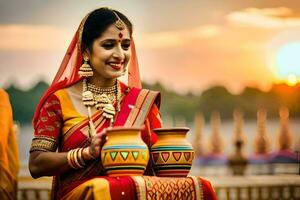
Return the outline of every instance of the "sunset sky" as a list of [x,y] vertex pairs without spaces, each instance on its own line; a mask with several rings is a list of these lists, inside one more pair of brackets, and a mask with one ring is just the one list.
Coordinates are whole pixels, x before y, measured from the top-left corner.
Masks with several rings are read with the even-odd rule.
[[74,0],[18,0],[0,0],[0,86],[5,86],[13,82],[25,88],[42,79],[51,82],[57,70],[74,33],[81,20],[89,11],[102,6],[108,6],[118,10],[125,14],[134,23],[134,37],[137,48],[142,79],[147,82],[159,81],[168,87],[180,92],[192,91],[198,92],[214,85],[223,85],[233,92],[239,92],[246,86],[256,86],[266,90],[274,82],[285,81],[292,85],[296,83],[300,78],[300,0],[209,0],[188,0],[184,1],[178,0],[151,1],[141,0],[114,0],[108,1],[90,0],[86,1]]

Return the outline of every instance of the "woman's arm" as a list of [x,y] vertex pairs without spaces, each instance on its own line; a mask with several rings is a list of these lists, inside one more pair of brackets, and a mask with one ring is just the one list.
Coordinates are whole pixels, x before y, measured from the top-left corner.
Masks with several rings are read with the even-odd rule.
[[29,169],[32,177],[34,178],[38,178],[42,176],[54,176],[54,175],[62,173],[72,168],[70,167],[67,160],[67,152],[66,152],[59,153],[55,152],[34,151],[30,153],[29,164]]
[[[52,176],[66,172],[72,168],[68,161],[68,152],[57,152],[33,151],[30,153],[29,164],[29,168],[32,178],[38,178],[44,176]],[[88,161],[96,158],[100,156],[100,152],[101,148],[106,140],[106,130],[99,133],[92,138],[90,146],[82,149],[82,154],[80,155],[84,161]]]

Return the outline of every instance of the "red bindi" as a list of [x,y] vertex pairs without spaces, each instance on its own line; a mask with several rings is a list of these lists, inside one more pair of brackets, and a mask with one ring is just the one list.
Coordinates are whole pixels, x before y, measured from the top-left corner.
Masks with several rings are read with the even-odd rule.
[[123,34],[120,32],[118,36],[119,36],[120,40],[121,39],[123,38]]

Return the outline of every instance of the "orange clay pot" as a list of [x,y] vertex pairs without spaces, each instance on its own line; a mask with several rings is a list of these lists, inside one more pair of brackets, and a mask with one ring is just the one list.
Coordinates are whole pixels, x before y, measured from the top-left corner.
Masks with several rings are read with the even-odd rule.
[[162,128],[154,129],[154,132],[157,134],[158,140],[151,148],[151,152],[152,160],[153,165],[156,176],[177,177],[186,177],[191,169],[192,163],[194,156],[194,152],[191,144],[186,140],[186,135],[190,128],[182,127],[177,128]]
[[101,151],[101,160],[104,167],[108,175],[112,177],[119,176],[139,176],[143,175],[149,160],[149,151],[147,145],[143,141],[141,137],[141,128],[116,127],[118,128],[112,128],[107,130],[107,136],[108,138]]

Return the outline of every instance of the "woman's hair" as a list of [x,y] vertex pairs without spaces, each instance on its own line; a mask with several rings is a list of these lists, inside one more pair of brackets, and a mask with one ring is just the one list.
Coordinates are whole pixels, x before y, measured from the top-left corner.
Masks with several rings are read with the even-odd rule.
[[82,36],[82,52],[84,52],[87,48],[92,51],[92,46],[93,42],[96,38],[100,37],[103,32],[111,25],[115,23],[118,19],[116,15],[115,16],[115,12],[119,17],[125,24],[129,31],[130,35],[132,35],[133,27],[132,29],[132,24],[127,17],[118,11],[107,8],[101,8],[94,10],[88,17],[84,25]]

